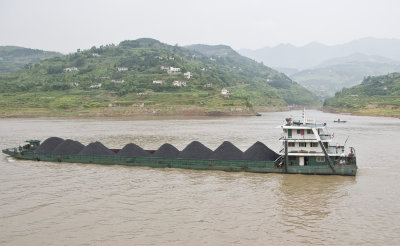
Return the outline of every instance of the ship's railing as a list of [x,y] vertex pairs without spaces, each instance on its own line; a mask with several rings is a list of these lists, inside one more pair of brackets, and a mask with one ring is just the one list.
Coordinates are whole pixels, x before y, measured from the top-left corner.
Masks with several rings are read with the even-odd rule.
[[356,165],[356,159],[355,155],[351,154],[349,154],[349,155],[341,157],[335,160],[335,165]]
[[[295,134],[297,135],[292,135],[292,136],[290,139],[287,134],[282,134],[279,140],[312,140],[318,140],[313,136],[308,135],[310,134],[301,135]],[[328,134],[322,134],[318,136],[320,136],[321,140],[332,140],[332,135]]]
[[323,140],[331,140],[332,139],[332,135],[328,134],[321,134],[319,135],[322,141]]

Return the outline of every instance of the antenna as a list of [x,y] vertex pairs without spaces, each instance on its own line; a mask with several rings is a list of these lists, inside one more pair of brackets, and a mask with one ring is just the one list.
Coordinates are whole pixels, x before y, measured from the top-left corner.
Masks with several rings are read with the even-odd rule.
[[349,138],[349,136],[348,136],[344,144],[344,146],[345,146]]

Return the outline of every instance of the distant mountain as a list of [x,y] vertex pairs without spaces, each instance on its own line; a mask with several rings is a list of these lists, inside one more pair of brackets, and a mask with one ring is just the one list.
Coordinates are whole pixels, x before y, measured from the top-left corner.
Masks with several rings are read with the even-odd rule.
[[[0,77],[0,96],[0,108],[32,108],[38,109],[79,112],[84,111],[102,110],[122,107],[129,115],[133,112],[176,112],[177,107],[186,112],[193,109],[203,112],[223,111],[234,112],[249,111],[259,107],[272,109],[285,107],[292,104],[310,106],[321,104],[316,96],[283,74],[251,59],[242,56],[228,46],[191,45],[187,47],[171,46],[149,38],[123,41],[118,45],[111,45],[96,47],[86,50],[41,61],[39,64],[28,66],[14,73]],[[225,94],[221,95],[222,88],[227,90]]]
[[63,54],[56,52],[44,51],[42,50],[25,48],[21,47],[13,46],[0,46],[0,75],[14,72],[20,69],[29,64],[34,64],[39,62],[42,60],[54,57],[60,56]]
[[381,56],[400,61],[400,39],[388,39],[365,38],[358,40],[339,45],[330,46],[318,43],[311,43],[304,46],[298,47],[288,44],[283,44],[273,47],[267,47],[255,50],[244,49],[237,51],[243,55],[264,63],[264,64],[273,68],[277,68],[282,67],[286,68],[307,69],[316,66],[326,60],[338,57],[345,57],[355,53],[361,53],[367,55],[374,55]]
[[384,76],[369,77],[365,78],[361,84],[348,88],[343,89],[341,92],[337,92],[334,97],[327,99],[324,104],[324,108],[327,110],[332,110],[338,112],[346,112],[371,115],[392,116],[400,117],[400,73],[392,73]]
[[361,83],[364,77],[382,75],[395,72],[400,72],[400,63],[385,57],[361,54],[357,53],[349,56],[327,60],[312,69],[307,69],[297,73],[292,74],[290,77],[311,91],[312,91],[322,99],[334,96],[335,93],[345,87],[350,87]]

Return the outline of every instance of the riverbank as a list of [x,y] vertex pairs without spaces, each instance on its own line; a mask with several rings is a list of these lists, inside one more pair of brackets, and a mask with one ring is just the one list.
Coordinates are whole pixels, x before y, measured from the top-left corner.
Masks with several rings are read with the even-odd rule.
[[382,107],[378,107],[375,105],[371,105],[365,108],[353,109],[344,109],[346,108],[336,109],[328,107],[323,107],[322,110],[324,112],[342,114],[349,114],[359,116],[364,116],[385,117],[389,117],[400,118],[400,108],[398,108],[391,106]]
[[[255,116],[259,114],[252,109],[239,107],[233,108],[220,108],[210,109],[195,107],[176,107],[154,108],[115,107],[108,107],[106,108],[78,109],[74,110],[53,110],[45,108],[14,108],[2,110],[0,114],[0,118],[30,118],[47,117],[70,118],[142,118],[165,117],[219,117],[242,116]],[[269,111],[279,111],[275,109],[266,110]]]

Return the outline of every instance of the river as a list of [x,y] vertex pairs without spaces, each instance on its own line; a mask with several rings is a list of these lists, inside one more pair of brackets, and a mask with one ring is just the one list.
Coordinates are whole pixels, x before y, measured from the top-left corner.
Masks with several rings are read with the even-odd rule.
[[[359,169],[356,177],[239,173],[188,170],[39,162],[16,160],[0,154],[0,245],[275,245],[400,245],[400,120],[395,118],[362,117],[345,115],[340,117],[349,122],[342,124],[332,124],[338,115],[308,110],[307,116],[327,123],[335,136],[334,140],[343,143],[349,137],[346,146],[356,147]],[[110,148],[120,148],[131,141],[147,149],[156,149],[165,142],[169,142],[181,150],[194,139],[215,150],[226,139],[244,151],[256,141],[261,141],[277,152],[281,147],[279,140],[281,129],[277,128],[288,115],[301,116],[301,111],[286,112],[265,113],[260,117],[250,117],[164,120],[87,119],[0,119],[0,148],[18,146],[28,139],[45,139],[52,136],[75,139],[85,144],[98,140]]]

